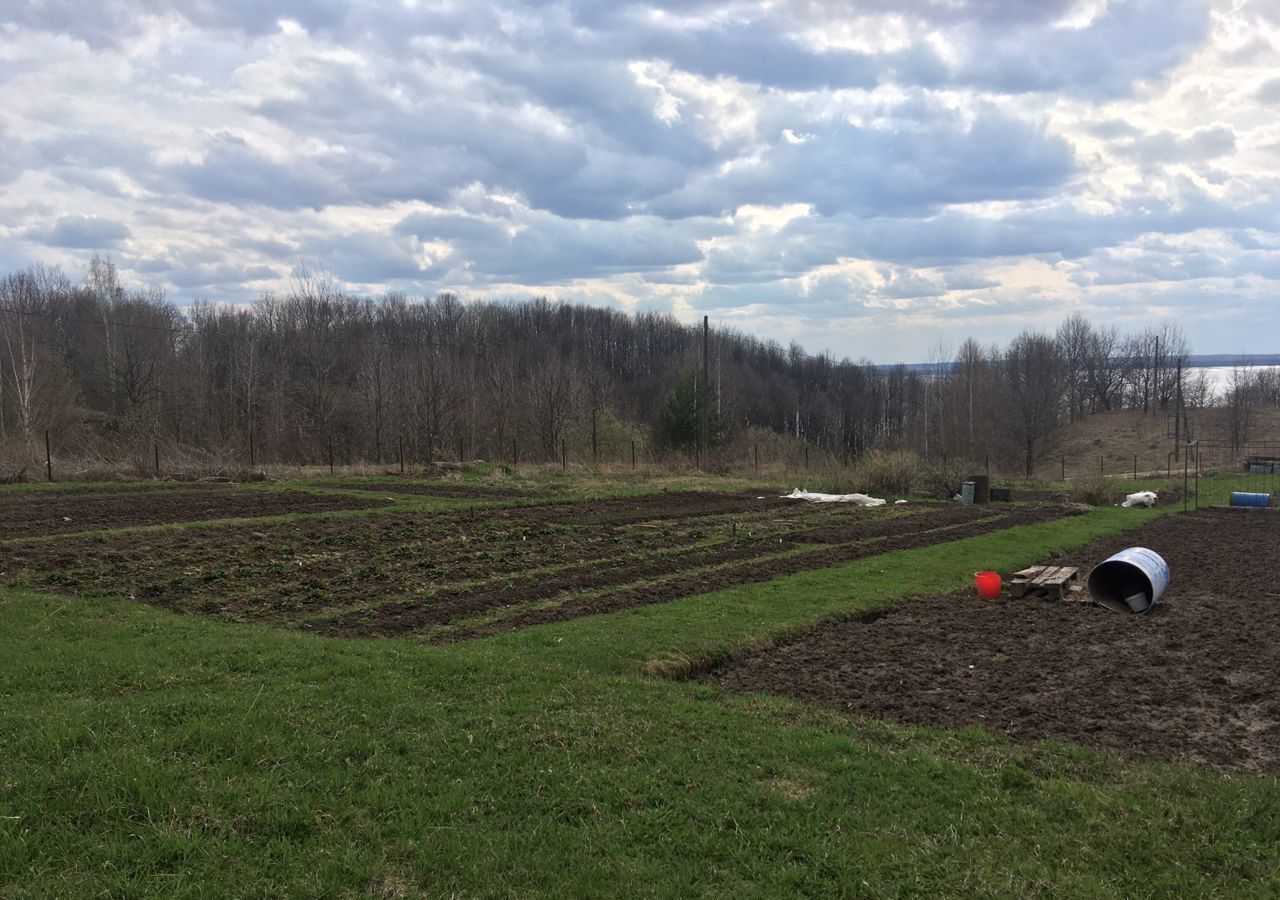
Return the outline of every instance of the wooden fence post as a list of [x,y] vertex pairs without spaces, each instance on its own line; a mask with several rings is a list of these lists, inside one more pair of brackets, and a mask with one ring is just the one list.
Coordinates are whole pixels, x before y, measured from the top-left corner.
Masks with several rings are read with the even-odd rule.
[[50,484],[53,480],[51,457],[51,445],[49,432],[46,428],[45,433],[46,457],[46,465],[47,479]]

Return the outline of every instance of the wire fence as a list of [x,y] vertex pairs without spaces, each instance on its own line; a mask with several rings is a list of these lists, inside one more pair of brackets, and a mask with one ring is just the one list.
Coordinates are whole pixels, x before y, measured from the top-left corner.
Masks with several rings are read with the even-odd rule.
[[[561,439],[552,457],[543,446],[510,438],[502,452],[480,455],[464,440],[427,456],[411,452],[403,437],[389,438],[382,458],[370,459],[331,439],[322,441],[317,452],[305,459],[275,459],[252,435],[222,456],[197,454],[160,439],[141,439],[116,459],[87,460],[60,445],[57,433],[44,432],[38,461],[32,453],[17,480],[64,481],[95,480],[112,471],[132,477],[171,478],[219,473],[248,478],[270,469],[273,475],[301,474],[424,475],[443,468],[487,464],[498,466],[630,472],[642,477],[692,471],[786,479],[799,478],[858,490],[865,463],[873,457],[838,454],[799,439],[779,438],[740,442],[718,449],[706,457],[694,451],[658,450],[638,440],[616,440],[596,447]],[[1239,506],[1280,508],[1280,439],[1239,443],[1201,439],[1167,450],[1168,444],[1144,453],[1131,453],[1128,447],[1095,446],[1082,453],[1051,452],[1040,456],[1032,476],[986,454],[977,459],[940,453],[929,456],[905,454],[917,469],[900,480],[919,484],[986,476],[995,484],[1031,486],[1061,484],[1066,491],[1103,479],[1122,492],[1127,482],[1147,488],[1152,481],[1180,486],[1186,508]]]
[[1185,491],[1188,505],[1193,507],[1280,508],[1280,441],[1263,441],[1248,443],[1237,443],[1226,441],[1198,441],[1187,445],[1184,469]]

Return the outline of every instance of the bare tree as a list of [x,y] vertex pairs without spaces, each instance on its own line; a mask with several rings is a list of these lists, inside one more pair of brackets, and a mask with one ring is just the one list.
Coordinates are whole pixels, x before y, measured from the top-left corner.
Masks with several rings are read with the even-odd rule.
[[1061,378],[1062,362],[1056,342],[1046,335],[1027,331],[1016,336],[1004,353],[1001,366],[1002,384],[1010,434],[1015,438],[1020,449],[1026,476],[1032,476],[1036,461],[1060,426],[1062,403]]
[[1229,375],[1225,390],[1226,423],[1228,433],[1234,452],[1238,453],[1242,445],[1249,441],[1249,433],[1253,415],[1251,396],[1254,386],[1254,375],[1253,366],[1246,364],[1233,366]]
[[1095,348],[1093,326],[1078,313],[1073,313],[1059,326],[1056,336],[1059,351],[1062,361],[1066,394],[1065,398],[1069,421],[1074,421],[1086,414],[1090,390],[1089,381],[1090,357]]
[[573,368],[559,357],[552,357],[534,368],[529,379],[529,408],[532,430],[537,435],[546,458],[553,459],[557,456],[565,436],[566,427],[572,417],[578,398],[578,384]]

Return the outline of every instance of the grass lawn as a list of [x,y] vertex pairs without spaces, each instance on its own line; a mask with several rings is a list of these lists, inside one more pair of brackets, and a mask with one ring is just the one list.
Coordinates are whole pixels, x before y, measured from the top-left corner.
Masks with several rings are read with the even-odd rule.
[[0,591],[0,898],[52,897],[779,896],[1275,896],[1280,887],[1280,784],[1234,772],[1130,762],[1074,745],[1019,746],[976,729],[954,732],[860,720],[774,698],[730,696],[700,683],[661,678],[798,630],[823,618],[870,610],[906,595],[959,588],[979,566],[1008,570],[1148,520],[1157,511],[1100,509],[1092,513],[924,549],[898,552],[719,593],[441,647],[404,640],[345,641],[177,615],[130,602]]

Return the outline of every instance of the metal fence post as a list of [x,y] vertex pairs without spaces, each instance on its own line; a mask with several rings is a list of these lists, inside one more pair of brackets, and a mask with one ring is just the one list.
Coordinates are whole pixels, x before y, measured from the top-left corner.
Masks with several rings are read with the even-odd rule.
[[1189,454],[1184,454],[1184,512],[1188,511],[1189,501]]
[[47,479],[50,484],[53,480],[51,457],[51,448],[50,435],[47,428],[45,432],[46,458],[46,465]]

